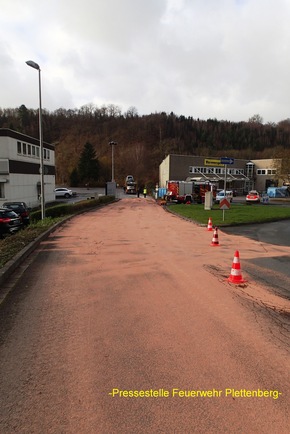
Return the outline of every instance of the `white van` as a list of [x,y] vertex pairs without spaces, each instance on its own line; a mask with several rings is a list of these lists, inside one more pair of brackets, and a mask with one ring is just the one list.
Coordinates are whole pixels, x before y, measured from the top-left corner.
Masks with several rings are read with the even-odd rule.
[[[221,203],[219,202],[225,198],[224,190],[220,190],[222,191],[217,192],[215,200],[215,203]],[[226,193],[226,197],[230,203],[232,202],[233,198],[233,191],[231,190],[227,190]]]

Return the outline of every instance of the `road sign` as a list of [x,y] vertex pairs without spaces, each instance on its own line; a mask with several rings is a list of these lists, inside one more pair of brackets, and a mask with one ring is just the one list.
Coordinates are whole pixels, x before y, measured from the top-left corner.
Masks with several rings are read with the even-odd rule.
[[230,203],[228,199],[225,198],[220,201],[220,205],[219,208],[223,210],[228,209],[226,210],[230,209]]
[[234,164],[234,160],[233,158],[223,157],[220,159],[220,163],[225,165],[228,164]]

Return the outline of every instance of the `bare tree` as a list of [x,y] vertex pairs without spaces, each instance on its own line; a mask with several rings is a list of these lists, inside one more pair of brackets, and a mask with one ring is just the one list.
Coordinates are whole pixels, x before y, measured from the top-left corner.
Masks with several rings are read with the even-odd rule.
[[276,170],[276,179],[278,180],[279,184],[288,185],[290,184],[290,150],[280,147],[276,149],[273,160],[273,166]]
[[263,123],[263,118],[258,114],[257,114],[253,115],[253,116],[249,118],[248,122],[254,124],[258,124],[262,125]]

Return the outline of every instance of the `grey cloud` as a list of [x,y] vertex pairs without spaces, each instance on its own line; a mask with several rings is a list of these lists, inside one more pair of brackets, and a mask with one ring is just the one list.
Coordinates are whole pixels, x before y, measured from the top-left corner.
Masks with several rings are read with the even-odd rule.
[[[268,1],[232,0],[105,0],[53,0],[46,2],[39,9],[37,0],[26,0],[25,7],[22,1],[7,2],[0,17],[1,55],[5,57],[0,75],[5,90],[1,96],[1,107],[9,107],[23,103],[29,106],[36,106],[35,71],[29,71],[24,62],[29,58],[42,65],[44,106],[51,110],[61,107],[71,108],[92,102],[98,105],[109,103],[117,104],[125,110],[134,105],[140,114],[158,111],[174,112],[188,116],[234,120],[246,120],[255,113],[259,113],[265,121],[278,121],[289,117],[288,103],[290,90],[288,72],[290,68],[289,51],[289,33],[290,5],[287,0]],[[13,10],[18,7],[24,18],[14,17]]]

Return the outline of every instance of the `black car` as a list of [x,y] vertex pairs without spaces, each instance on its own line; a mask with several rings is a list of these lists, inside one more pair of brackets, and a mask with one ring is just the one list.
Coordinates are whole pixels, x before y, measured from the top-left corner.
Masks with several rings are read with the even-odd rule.
[[3,208],[8,208],[12,210],[17,214],[20,216],[21,220],[23,225],[28,225],[30,222],[29,208],[27,206],[25,202],[6,202],[3,204]]
[[11,234],[17,231],[22,228],[22,223],[21,219],[15,212],[10,209],[6,208],[0,208],[0,238],[2,238],[4,234]]

